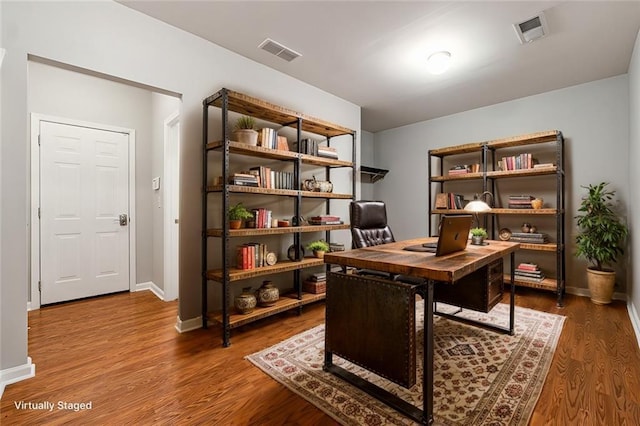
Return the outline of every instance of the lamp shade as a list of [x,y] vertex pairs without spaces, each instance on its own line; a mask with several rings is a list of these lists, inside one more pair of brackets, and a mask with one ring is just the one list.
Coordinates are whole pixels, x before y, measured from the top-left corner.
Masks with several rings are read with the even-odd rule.
[[470,201],[464,208],[465,210],[476,213],[486,212],[491,210],[491,207],[485,202],[479,199],[475,199],[477,200]]

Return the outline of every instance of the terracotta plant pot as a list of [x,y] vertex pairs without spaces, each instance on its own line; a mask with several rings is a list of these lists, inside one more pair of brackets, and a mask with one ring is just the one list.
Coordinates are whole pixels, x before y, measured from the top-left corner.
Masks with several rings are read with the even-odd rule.
[[242,226],[242,220],[229,220],[229,225],[230,229],[240,229]]
[[595,304],[603,305],[611,303],[614,290],[615,280],[615,271],[603,271],[595,270],[591,268],[587,268],[587,278],[588,286],[591,296],[591,301]]
[[318,258],[323,259],[325,254],[325,251],[317,250],[315,251],[313,251],[315,257]]

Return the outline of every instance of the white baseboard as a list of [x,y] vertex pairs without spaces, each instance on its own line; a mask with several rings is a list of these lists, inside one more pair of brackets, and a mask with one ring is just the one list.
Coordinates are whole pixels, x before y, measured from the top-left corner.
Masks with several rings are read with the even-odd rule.
[[175,327],[178,332],[181,333],[187,332],[202,328],[202,316],[200,316],[186,320],[182,321],[178,315]]
[[[586,297],[590,298],[590,294],[589,289],[585,288],[568,287],[564,288],[566,293],[569,294]],[[618,300],[627,301],[627,296],[623,293],[614,293],[612,297],[613,300]]]
[[640,319],[636,308],[630,300],[627,305],[629,315],[636,337],[637,343],[640,348]]
[[137,283],[135,287],[135,292],[149,290],[156,295],[159,299],[164,301],[164,290],[161,289],[151,281],[143,283]]
[[31,358],[27,356],[27,363],[22,365],[2,370],[0,370],[0,397],[1,399],[5,386],[7,385],[21,381],[35,376],[35,364],[33,364]]

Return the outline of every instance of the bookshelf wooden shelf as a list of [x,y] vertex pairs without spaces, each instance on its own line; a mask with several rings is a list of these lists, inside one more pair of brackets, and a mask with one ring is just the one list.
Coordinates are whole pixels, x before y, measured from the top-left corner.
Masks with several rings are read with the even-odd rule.
[[[318,225],[296,226],[269,228],[252,228],[230,229],[226,235],[229,237],[236,237],[255,236],[270,235],[285,234],[302,233],[324,231],[331,231],[345,229],[350,229],[350,224],[341,224],[339,225]],[[223,237],[225,234],[223,229],[220,228],[216,229],[207,229],[207,236],[212,237]]]
[[[256,307],[253,312],[246,314],[241,314],[234,312],[228,315],[229,328],[233,329],[267,317],[309,304],[324,300],[326,298],[325,294],[316,294],[304,293],[298,298],[297,292],[290,290],[289,292],[281,296],[279,300],[272,306],[268,307]],[[208,318],[222,326],[224,316],[219,310],[208,314]]]
[[[529,191],[535,193],[542,190],[554,193],[555,197],[550,206],[541,209],[525,208],[502,208],[500,200],[492,200],[495,206],[484,217],[488,217],[490,221],[489,231],[492,238],[496,238],[499,228],[497,219],[520,216],[524,219],[548,217],[554,224],[549,233],[551,242],[545,244],[521,243],[520,250],[547,253],[555,255],[555,270],[551,271],[556,277],[544,279],[540,284],[516,279],[517,285],[556,291],[558,305],[562,305],[565,288],[565,232],[564,228],[565,204],[564,138],[560,131],[552,130],[481,142],[477,142],[429,150],[428,159],[429,183],[428,187],[429,213],[428,233],[432,236],[433,217],[444,214],[460,214],[466,211],[459,208],[435,208],[435,196],[446,192],[446,185],[455,183],[457,191],[462,191],[461,186],[469,188],[470,195],[483,193],[487,191],[493,195],[499,193],[498,188],[509,179],[549,177],[536,182],[536,188]],[[449,166],[456,165],[457,159],[462,164],[478,164],[481,171],[476,173],[477,167],[466,169],[475,171],[453,175],[446,174]],[[498,166],[501,160],[511,157],[517,157],[522,154],[518,163],[509,162],[509,170],[503,170]],[[552,162],[535,165],[533,161],[533,154],[528,150],[550,158]],[[525,185],[529,184],[529,180],[521,180]],[[438,202],[439,207],[445,204]]]
[[[278,260],[274,265],[243,269],[236,268],[236,247],[231,245],[232,238],[277,236],[284,243],[277,246],[302,247],[301,234],[323,231],[325,240],[330,241],[330,231],[349,229],[349,224],[229,229],[228,207],[232,205],[231,198],[245,202],[258,195],[261,203],[265,196],[286,198],[291,208],[287,213],[292,217],[304,216],[303,199],[323,200],[326,214],[330,215],[331,201],[354,200],[356,186],[355,131],[254,97],[227,89],[222,89],[203,100],[202,225],[202,305],[203,327],[207,327],[209,318],[223,327],[222,346],[230,345],[230,329],[291,309],[299,309],[306,304],[325,299],[323,295],[311,295],[302,292],[301,269],[324,266],[323,260],[309,257],[293,261],[287,259],[286,253],[276,253]],[[267,308],[257,308],[250,314],[236,314],[233,306],[234,295],[239,293],[237,282],[291,271],[291,281],[285,284],[293,295],[282,295],[274,306]],[[255,146],[231,140],[229,112],[241,114],[272,124],[276,134],[279,129],[290,128],[295,129],[297,151]],[[293,180],[293,189],[280,189],[243,185],[230,183],[231,169],[246,170],[247,158],[255,158],[262,170],[263,160],[281,162],[285,168],[288,184]],[[352,181],[351,193],[318,192],[302,190],[302,175],[304,166],[324,169],[324,180],[330,180],[331,169],[350,168]],[[302,132],[319,135],[331,146],[332,138],[344,136],[351,141],[351,160],[308,155],[303,149]],[[209,286],[219,285],[221,306],[217,313],[209,314]],[[211,107],[219,109],[221,120],[220,133],[213,137],[209,132],[209,111]],[[210,238],[218,238],[222,250],[210,251],[208,242]],[[208,265],[217,256],[215,269]],[[217,177],[212,171],[218,166]],[[340,138],[337,143],[342,143],[345,138]],[[282,203],[276,200],[279,209]],[[215,227],[211,223],[223,224]]]

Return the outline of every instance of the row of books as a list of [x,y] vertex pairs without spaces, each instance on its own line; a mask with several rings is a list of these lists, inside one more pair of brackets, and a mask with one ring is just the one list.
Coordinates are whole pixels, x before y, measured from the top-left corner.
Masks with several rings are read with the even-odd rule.
[[261,128],[258,133],[258,145],[268,148],[273,149],[288,151],[289,149],[288,142],[286,137],[278,135],[276,130],[271,128]]
[[466,165],[456,165],[450,168],[448,172],[449,175],[457,175],[471,173],[476,173],[480,172],[480,166],[479,162],[474,164]]
[[266,256],[268,252],[266,244],[260,243],[246,243],[236,247],[236,268],[246,270],[265,266]]
[[548,235],[544,233],[534,233],[512,232],[510,239],[512,241],[528,243],[539,244],[549,243]]
[[544,273],[540,269],[537,264],[529,263],[520,263],[514,271],[514,275],[516,280],[531,282],[536,282],[538,283],[543,281],[545,277]]
[[309,217],[308,221],[310,225],[330,225],[343,224],[343,222],[339,216],[327,215],[321,215],[317,216]]
[[531,153],[521,153],[521,154],[512,156],[508,156],[504,157],[498,161],[497,166],[498,170],[506,171],[513,170],[530,169],[534,169],[546,167],[553,167],[553,163],[539,163],[537,159],[533,158]]
[[531,201],[535,199],[535,197],[528,195],[510,195],[508,202],[508,208],[513,209],[528,209],[532,208]]
[[295,189],[293,172],[289,172],[272,170],[270,167],[264,166],[254,166],[256,167],[251,167],[247,173],[257,176],[258,187],[270,189]]
[[463,209],[466,204],[466,200],[462,194],[449,193],[437,193],[435,200],[435,209]]
[[251,209],[254,215],[255,227],[258,228],[271,228],[272,220],[271,222],[272,216],[272,211],[264,208],[258,208],[256,209]]

